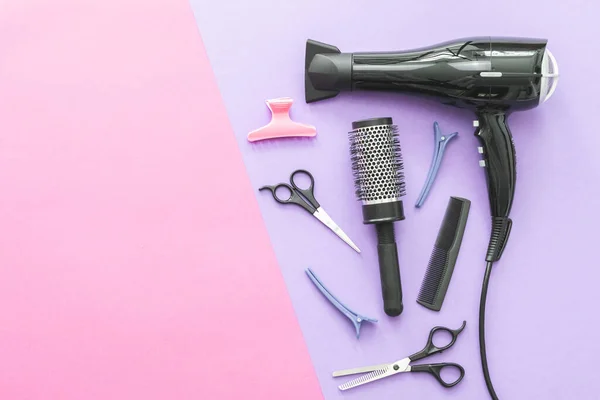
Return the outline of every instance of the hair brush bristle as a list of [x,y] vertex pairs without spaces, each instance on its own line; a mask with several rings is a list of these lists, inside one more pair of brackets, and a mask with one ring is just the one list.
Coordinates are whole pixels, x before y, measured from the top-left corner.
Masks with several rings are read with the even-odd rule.
[[401,149],[396,125],[376,125],[355,129],[348,133],[349,138],[352,167],[357,198],[365,203],[394,201],[405,195],[405,187]]

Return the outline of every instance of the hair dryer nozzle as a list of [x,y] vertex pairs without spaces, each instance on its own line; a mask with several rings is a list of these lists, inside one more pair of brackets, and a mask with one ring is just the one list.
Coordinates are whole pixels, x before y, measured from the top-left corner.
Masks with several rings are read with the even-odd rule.
[[314,102],[334,97],[342,90],[351,89],[352,55],[348,53],[343,55],[337,47],[308,39],[306,45],[305,70],[305,97],[307,103]]

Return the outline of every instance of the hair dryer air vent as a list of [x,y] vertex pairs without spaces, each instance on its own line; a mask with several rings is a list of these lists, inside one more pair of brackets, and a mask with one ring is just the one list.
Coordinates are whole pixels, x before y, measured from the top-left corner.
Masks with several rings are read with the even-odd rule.
[[558,67],[557,61],[550,51],[546,48],[542,62],[542,82],[540,94],[540,99],[541,103],[545,102],[551,97],[555,90],[558,83],[559,72]]

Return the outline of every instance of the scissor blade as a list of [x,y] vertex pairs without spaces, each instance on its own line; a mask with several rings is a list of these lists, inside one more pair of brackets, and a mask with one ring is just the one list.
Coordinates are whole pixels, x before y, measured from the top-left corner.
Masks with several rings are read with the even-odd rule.
[[392,375],[396,373],[388,363],[384,368],[374,371],[338,386],[339,389],[343,391],[354,388],[358,386],[378,380]]
[[358,373],[364,371],[372,371],[371,373],[361,376],[337,387],[341,390],[346,390],[354,388],[361,385],[403,372],[409,371],[410,358],[404,358],[402,359],[390,364],[373,365],[369,367],[365,367],[350,369],[342,371],[337,371],[337,375],[334,371],[334,376],[350,375],[352,373]]
[[333,373],[333,377],[337,377],[351,375],[355,374],[362,373],[370,372],[383,369],[384,368],[390,364],[380,364],[378,365],[368,366],[343,370],[335,371]]
[[354,243],[345,233],[331,218],[325,211],[321,206],[313,215],[320,221],[330,229],[339,237],[358,253],[360,253],[360,250]]

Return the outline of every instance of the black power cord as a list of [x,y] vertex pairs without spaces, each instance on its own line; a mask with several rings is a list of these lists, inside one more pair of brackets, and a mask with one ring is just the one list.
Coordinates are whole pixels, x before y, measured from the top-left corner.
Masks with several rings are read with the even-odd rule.
[[486,385],[490,395],[493,400],[498,400],[498,397],[494,389],[490,376],[487,362],[487,358],[485,340],[485,311],[486,301],[489,283],[493,262],[488,261],[486,267],[482,288],[479,315],[479,337],[481,361]]
[[512,221],[507,217],[492,217],[492,228],[490,240],[486,256],[486,268],[483,281],[480,304],[479,317],[479,336],[481,363],[487,388],[492,400],[499,400],[495,391],[490,377],[487,359],[485,340],[485,313],[487,294],[492,267],[494,262],[499,260],[503,252],[512,227]]

